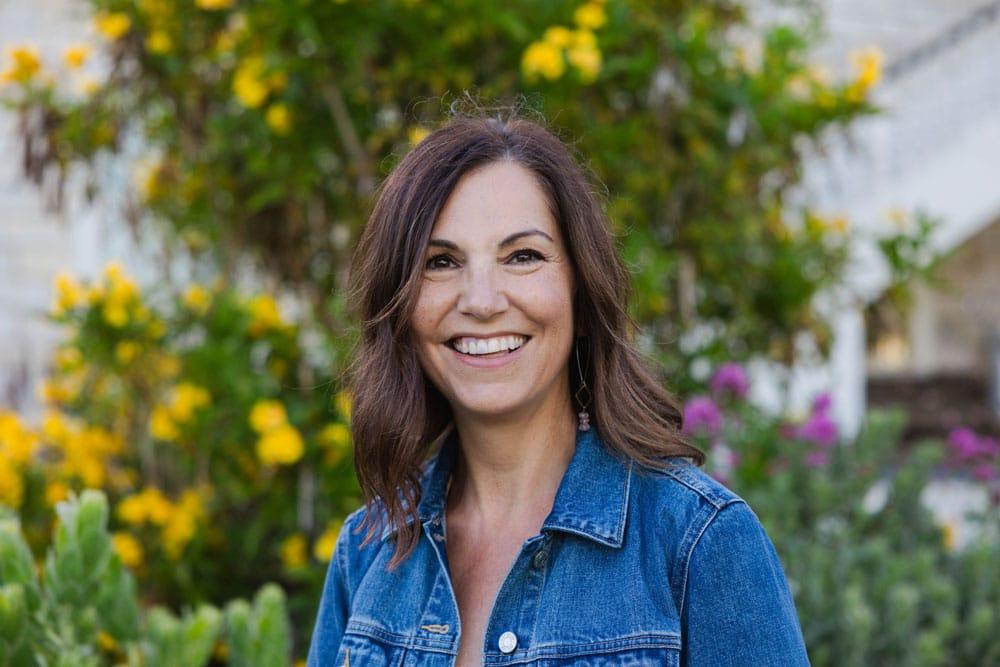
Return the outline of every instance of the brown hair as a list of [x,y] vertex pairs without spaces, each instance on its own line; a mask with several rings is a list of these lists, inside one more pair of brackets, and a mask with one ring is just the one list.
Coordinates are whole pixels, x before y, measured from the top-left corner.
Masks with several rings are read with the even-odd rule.
[[[426,378],[418,361],[410,323],[423,277],[423,257],[435,221],[459,180],[474,169],[496,161],[513,161],[533,172],[545,192],[572,261],[575,279],[574,318],[589,341],[581,350],[581,361],[592,396],[591,420],[608,447],[646,467],[664,467],[663,456],[689,456],[701,465],[704,453],[686,441],[680,431],[682,416],[675,400],[651,374],[631,340],[638,328],[626,309],[631,290],[628,273],[615,248],[614,238],[594,188],[566,146],[546,128],[513,113],[506,119],[479,114],[455,117],[423,140],[403,158],[379,188],[377,201],[354,254],[350,275],[350,306],[360,318],[361,334],[347,378],[354,397],[352,420],[355,468],[368,510],[362,525],[368,525],[367,543],[387,520],[398,532],[391,568],[404,560],[418,543],[421,527],[416,515],[421,492],[419,481],[422,464],[451,427],[451,410],[445,399]],[[570,373],[570,391],[576,393],[577,373]]]

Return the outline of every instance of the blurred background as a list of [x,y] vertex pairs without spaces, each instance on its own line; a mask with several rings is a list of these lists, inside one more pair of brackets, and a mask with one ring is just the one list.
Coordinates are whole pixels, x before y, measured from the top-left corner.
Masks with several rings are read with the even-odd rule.
[[453,112],[482,107],[544,120],[571,145],[595,177],[633,276],[640,346],[685,406],[685,428],[709,455],[708,471],[746,498],[769,530],[789,575],[813,665],[1000,665],[1000,192],[1000,2],[984,0],[575,1],[375,0],[5,0],[0,15],[0,621],[0,665],[74,656],[73,664],[287,664],[304,659],[326,566],[343,517],[361,503],[351,464],[350,398],[340,381],[356,330],[342,303],[348,258],[381,179],[409,149]]

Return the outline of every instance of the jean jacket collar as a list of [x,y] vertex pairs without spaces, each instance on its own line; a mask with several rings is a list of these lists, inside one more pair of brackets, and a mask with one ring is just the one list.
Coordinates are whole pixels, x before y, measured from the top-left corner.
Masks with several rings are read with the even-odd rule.
[[[621,548],[625,529],[633,465],[611,454],[593,427],[587,431],[577,430],[575,451],[558,489],[551,511],[542,526],[542,530],[560,531],[577,535],[614,548]],[[444,441],[438,453],[430,462],[424,477],[422,498],[417,509],[422,523],[439,519],[443,515],[449,478],[456,459],[458,447],[457,432],[453,429]]]

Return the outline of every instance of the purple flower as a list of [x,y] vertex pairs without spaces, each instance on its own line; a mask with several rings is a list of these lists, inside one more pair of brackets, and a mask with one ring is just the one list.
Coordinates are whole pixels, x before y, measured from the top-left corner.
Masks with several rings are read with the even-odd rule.
[[961,427],[952,430],[949,435],[948,440],[948,444],[961,461],[967,461],[992,448],[989,443],[982,443],[978,435],[971,429],[967,427]]
[[813,450],[804,457],[804,462],[806,466],[813,468],[825,468],[829,461],[829,456],[828,452],[821,450]]
[[980,439],[980,451],[985,456],[992,459],[1000,458],[1000,439],[986,437]]
[[716,435],[722,427],[722,413],[710,397],[702,396],[695,396],[688,401],[684,408],[683,423],[683,432],[691,434],[704,432],[710,435]]
[[824,447],[828,447],[836,444],[839,436],[839,431],[837,425],[825,411],[815,411],[804,423],[799,426],[796,434],[798,438],[811,442]]
[[743,367],[739,364],[735,362],[726,362],[717,369],[710,381],[710,388],[713,394],[719,395],[726,392],[730,392],[738,398],[744,398],[748,392],[749,386],[747,375]]
[[990,463],[980,463],[979,465],[975,466],[972,472],[973,476],[978,480],[984,482],[988,482],[998,478],[998,473],[996,467]]
[[827,413],[832,403],[832,398],[828,392],[823,392],[816,397],[813,402],[812,409],[813,413]]

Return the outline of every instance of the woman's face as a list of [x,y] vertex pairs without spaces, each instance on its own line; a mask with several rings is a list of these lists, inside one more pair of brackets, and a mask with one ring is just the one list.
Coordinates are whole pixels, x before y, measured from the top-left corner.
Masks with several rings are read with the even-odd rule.
[[465,175],[459,182],[434,225],[424,260],[424,275],[413,318],[418,357],[425,374],[449,402],[457,418],[477,418],[527,414],[546,405],[559,410],[558,401],[568,402],[567,365],[574,337],[571,264],[545,196],[532,172],[514,162],[494,162]]

